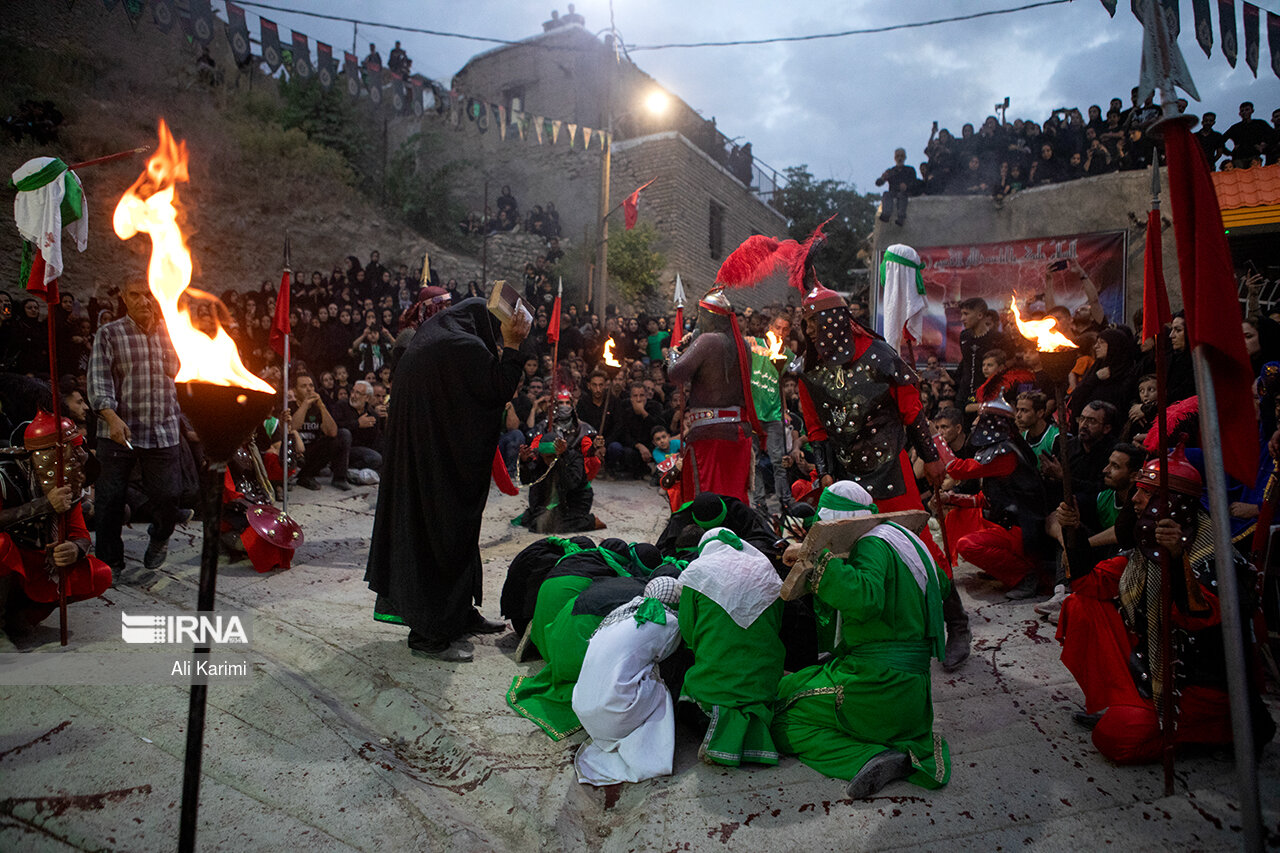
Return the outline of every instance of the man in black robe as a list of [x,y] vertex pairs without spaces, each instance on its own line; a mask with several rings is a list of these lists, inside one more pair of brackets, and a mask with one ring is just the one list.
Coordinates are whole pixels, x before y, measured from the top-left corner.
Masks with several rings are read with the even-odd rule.
[[409,647],[414,654],[451,661],[471,661],[471,651],[457,641],[470,633],[501,633],[506,623],[484,619],[473,604],[481,604],[482,585],[479,535],[504,408],[518,386],[523,359],[518,349],[531,328],[523,314],[499,326],[481,298],[471,298],[435,316],[421,326],[400,361],[385,436],[384,466],[365,580],[378,595],[374,619],[410,626]]

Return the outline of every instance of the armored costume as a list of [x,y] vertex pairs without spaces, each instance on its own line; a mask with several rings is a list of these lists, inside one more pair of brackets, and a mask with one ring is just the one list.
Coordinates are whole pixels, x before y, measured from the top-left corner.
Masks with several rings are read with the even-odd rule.
[[759,433],[750,388],[750,360],[731,305],[722,291],[714,290],[700,301],[697,328],[669,354],[668,377],[673,384],[690,383],[686,421],[688,428],[687,439],[682,448],[683,498],[687,501],[706,491],[747,501],[752,456],[750,443],[753,432]]
[[[591,511],[593,500],[592,481],[602,465],[594,450],[596,430],[588,424],[580,422],[570,401],[562,398],[553,412],[550,422],[542,421],[529,445],[534,455],[521,466],[522,481],[530,484],[528,508],[519,521],[527,529],[546,534],[582,531],[604,528]],[[564,451],[557,453],[556,444],[557,440],[565,442]]]
[[276,568],[289,569],[294,551],[304,542],[302,530],[296,521],[274,506],[274,496],[268,478],[267,466],[256,446],[251,442],[239,447],[231,458],[224,476],[223,497],[224,510],[222,523],[224,548],[234,555],[246,553],[255,570],[264,573]]
[[947,532],[953,541],[954,550],[971,563],[1011,587],[1018,585],[1029,571],[1036,571],[1041,554],[1046,501],[1034,451],[1016,429],[1013,410],[1002,397],[982,404],[969,443],[974,452],[973,458],[954,459],[947,466],[948,475],[959,481],[981,479],[982,491],[976,495],[954,495],[949,503],[954,506],[974,508],[972,513],[961,509],[947,518]]
[[[1093,731],[1093,743],[1105,756],[1119,763],[1144,763],[1159,760],[1162,750],[1156,698],[1168,669],[1161,656],[1161,547],[1155,539],[1155,522],[1170,517],[1182,527],[1181,555],[1170,559],[1176,711],[1175,740],[1179,743],[1231,743],[1232,732],[1223,659],[1223,640],[1211,518],[1200,509],[1201,477],[1178,449],[1168,458],[1169,507],[1158,504],[1159,460],[1146,463],[1136,487],[1153,494],[1137,525],[1137,548],[1128,554],[1103,561],[1086,575],[1074,577],[1060,616],[1057,637],[1062,644],[1062,660],[1084,691],[1086,712],[1102,713]],[[1245,626],[1256,607],[1256,571],[1244,557],[1232,551]],[[1274,724],[1251,689],[1256,745],[1261,748],[1274,733]],[[1074,558],[1072,566],[1088,563]]]
[[803,311],[809,326],[810,339],[800,390],[802,408],[819,474],[857,481],[885,512],[922,507],[906,451],[908,443],[926,463],[939,460],[919,397],[917,374],[890,346],[852,320],[843,298],[818,283],[803,300]]
[[[96,477],[97,465],[83,448],[83,434],[68,418],[61,419],[62,445],[59,451],[58,430],[53,416],[41,411],[24,432],[24,448],[6,448],[0,455],[0,493],[4,499],[0,516],[0,577],[7,584],[10,576],[18,582],[10,587],[4,615],[6,626],[21,630],[38,624],[59,605],[59,574],[65,575],[68,602],[97,597],[112,585],[112,572],[106,563],[88,554],[90,539],[80,504],[88,484]],[[72,507],[65,514],[65,539],[78,549],[74,563],[59,568],[53,564],[52,551],[59,541],[59,517],[49,496],[60,482],[71,490]]]

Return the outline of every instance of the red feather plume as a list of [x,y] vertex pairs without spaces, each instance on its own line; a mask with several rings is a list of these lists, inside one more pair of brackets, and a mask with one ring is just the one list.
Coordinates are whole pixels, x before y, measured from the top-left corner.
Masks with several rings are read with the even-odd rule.
[[804,293],[804,274],[810,254],[825,238],[822,229],[834,216],[819,225],[803,244],[793,239],[779,240],[762,235],[752,235],[727,257],[717,274],[716,283],[727,288],[753,286],[777,272],[785,271],[789,284]]

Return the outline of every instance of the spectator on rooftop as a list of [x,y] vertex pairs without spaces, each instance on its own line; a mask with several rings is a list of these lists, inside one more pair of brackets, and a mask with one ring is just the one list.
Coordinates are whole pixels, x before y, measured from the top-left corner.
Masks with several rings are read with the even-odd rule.
[[1262,119],[1253,119],[1254,106],[1252,102],[1241,102],[1239,109],[1240,121],[1230,126],[1223,135],[1224,142],[1232,142],[1230,154],[1235,168],[1248,168],[1254,165],[1260,165],[1272,142],[1276,131]]
[[906,149],[899,148],[894,151],[894,166],[885,170],[875,182],[875,186],[886,186],[882,199],[880,217],[882,221],[889,222],[891,214],[896,214],[895,223],[900,226],[904,224],[907,212],[908,196],[915,191],[917,180],[915,169],[906,164]]

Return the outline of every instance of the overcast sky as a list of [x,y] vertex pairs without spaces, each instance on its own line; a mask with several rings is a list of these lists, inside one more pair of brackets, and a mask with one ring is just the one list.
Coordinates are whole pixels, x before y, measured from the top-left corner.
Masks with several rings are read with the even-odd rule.
[[[1113,20],[1098,0],[1076,0],[1070,3],[980,19],[888,33],[775,45],[632,51],[636,64],[706,117],[715,117],[722,133],[753,143],[754,156],[777,169],[805,163],[816,176],[852,182],[864,193],[891,162],[894,147],[906,147],[909,162],[918,165],[934,119],[958,136],[965,121],[978,125],[1006,95],[1010,98],[1009,116],[1043,120],[1054,107],[1099,105],[1120,96],[1128,106],[1130,88],[1138,83],[1142,30],[1123,0]],[[1023,5],[1028,0],[895,0],[811,0],[799,4],[750,0],[613,0],[614,24],[627,46],[803,35],[918,21]],[[362,0],[272,0],[278,5],[368,20],[517,40],[541,32],[554,3],[504,0]],[[1181,0],[1183,27],[1179,43],[1203,101],[1190,112],[1215,111],[1221,131],[1235,121],[1239,101],[1254,100],[1258,119],[1280,106],[1280,81],[1270,69],[1264,13],[1257,80],[1246,67],[1239,1],[1236,6],[1240,58],[1233,70],[1218,49],[1217,3],[1213,4],[1215,44],[1213,58],[1206,59],[1194,38],[1190,0]],[[445,82],[472,56],[493,44],[360,26],[357,55],[363,57],[370,41],[377,42],[384,60],[398,37],[420,73]],[[259,12],[281,24],[280,39],[287,45],[292,28],[333,45],[337,56],[353,45],[351,24],[248,7],[248,26],[256,39]],[[609,0],[582,0],[575,5],[592,33],[609,28]],[[1258,5],[1280,12],[1280,0],[1262,0]]]

